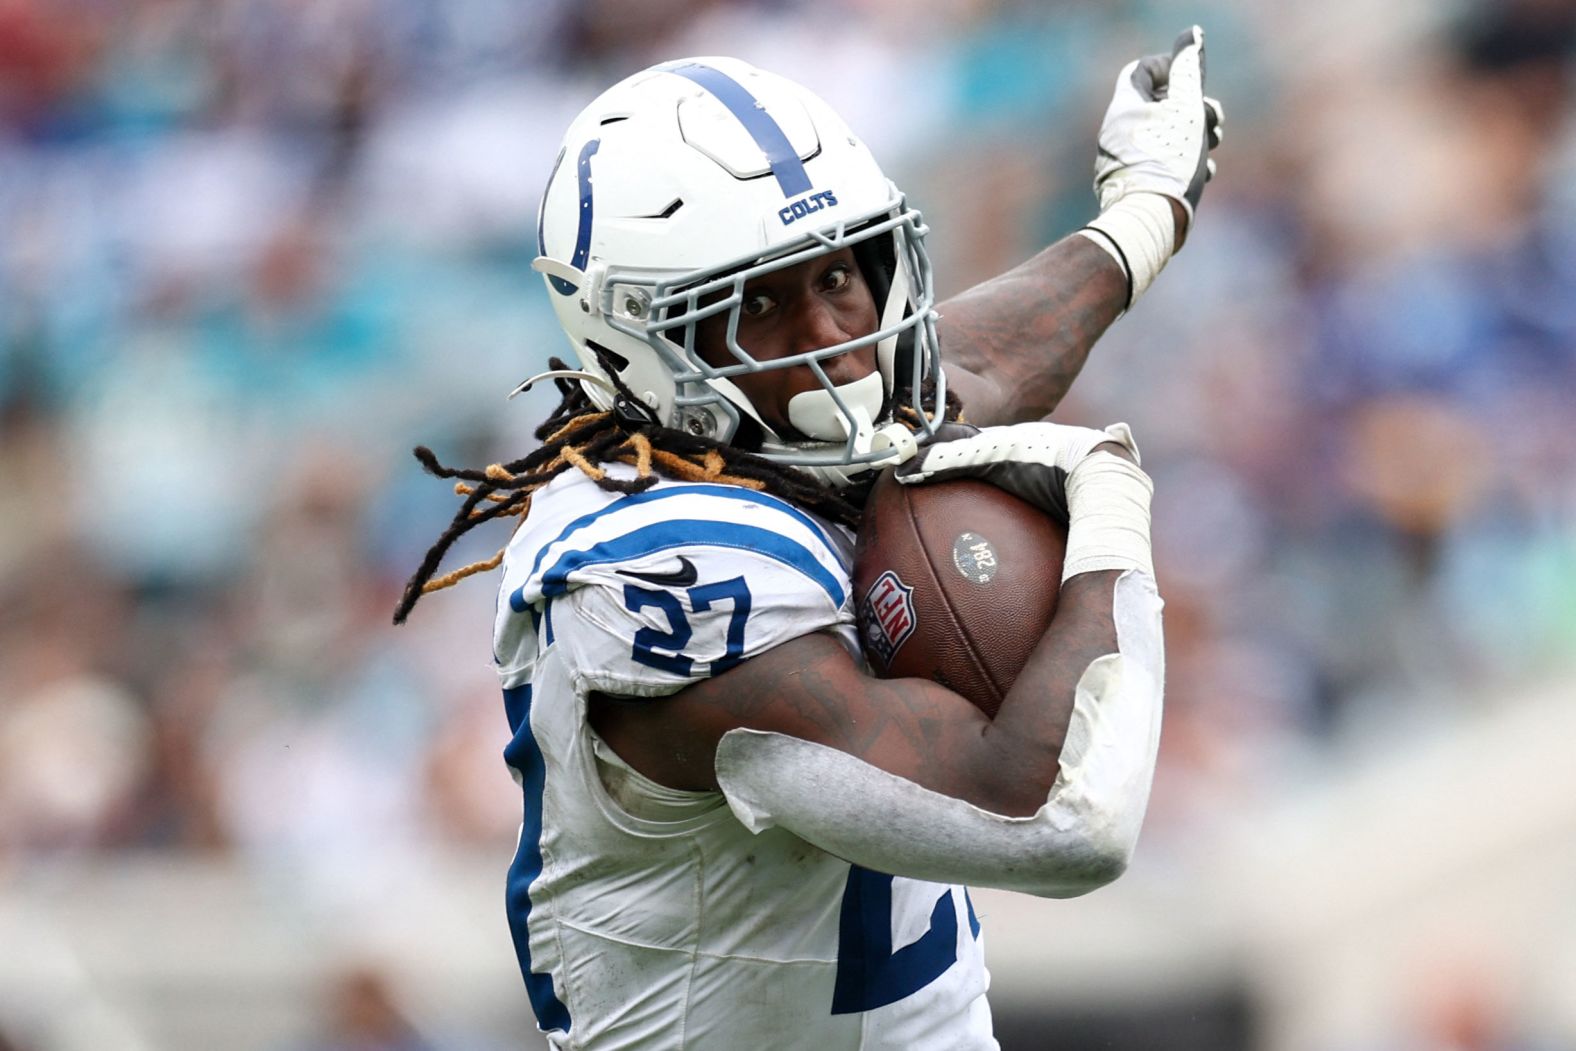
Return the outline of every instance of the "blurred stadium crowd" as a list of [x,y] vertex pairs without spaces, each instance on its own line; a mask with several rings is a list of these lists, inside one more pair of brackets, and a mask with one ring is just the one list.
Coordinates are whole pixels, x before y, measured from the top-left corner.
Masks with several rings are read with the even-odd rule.
[[[419,441],[450,463],[517,457],[546,404],[504,403],[504,392],[565,349],[530,263],[537,199],[566,121],[600,88],[650,62],[687,53],[733,53],[806,82],[840,108],[926,215],[944,294],[998,272],[1092,216],[1092,146],[1116,68],[1197,20],[1209,30],[1209,88],[1228,105],[1220,174],[1172,271],[1103,342],[1058,419],[1133,423],[1157,486],[1156,525],[1170,647],[1169,727],[1146,850],[1176,849],[1241,795],[1294,791],[1333,757],[1417,734],[1571,662],[1576,637],[1576,127],[1571,78],[1576,8],[1563,0],[1308,5],[1007,0],[644,0],[0,0],[0,869],[99,851],[212,852],[291,875],[296,892],[333,906],[365,878],[365,859],[460,846],[510,851],[519,808],[499,755],[506,729],[488,657],[491,592],[480,582],[423,601],[404,630],[388,624],[401,583],[449,517],[453,497],[408,457]],[[496,534],[455,557],[490,553]]]

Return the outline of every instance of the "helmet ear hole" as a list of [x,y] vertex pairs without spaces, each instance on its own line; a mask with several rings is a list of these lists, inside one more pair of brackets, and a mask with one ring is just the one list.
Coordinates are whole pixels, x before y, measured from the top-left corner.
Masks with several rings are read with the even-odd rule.
[[602,344],[588,339],[586,343],[595,355],[602,368],[612,376],[621,373],[629,367],[630,363],[628,358],[614,351]]
[[748,413],[740,413],[737,428],[729,444],[748,452],[759,452],[764,442],[764,433],[760,424]]

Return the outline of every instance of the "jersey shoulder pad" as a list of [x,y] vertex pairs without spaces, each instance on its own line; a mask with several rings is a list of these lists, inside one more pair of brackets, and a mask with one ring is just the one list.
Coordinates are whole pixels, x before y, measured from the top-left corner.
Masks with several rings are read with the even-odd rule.
[[851,621],[847,533],[776,497],[731,485],[663,482],[649,490],[551,512],[554,527],[517,537],[508,554],[498,628],[499,641],[511,635],[533,642],[538,654],[554,646],[581,688],[637,697],[664,694],[720,672],[789,639]]

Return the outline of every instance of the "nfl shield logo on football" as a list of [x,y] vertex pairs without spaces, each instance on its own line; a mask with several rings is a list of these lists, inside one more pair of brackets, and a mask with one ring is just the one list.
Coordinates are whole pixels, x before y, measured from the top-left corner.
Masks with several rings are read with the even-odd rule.
[[865,639],[868,650],[884,665],[889,665],[897,650],[912,633],[917,622],[912,597],[913,588],[905,585],[893,571],[889,570],[880,575],[867,593],[863,602]]

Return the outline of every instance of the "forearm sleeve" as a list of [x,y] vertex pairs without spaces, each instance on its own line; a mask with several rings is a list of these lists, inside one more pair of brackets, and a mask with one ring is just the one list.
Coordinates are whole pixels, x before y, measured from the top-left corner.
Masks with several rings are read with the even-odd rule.
[[738,729],[723,736],[716,755],[717,778],[736,817],[755,833],[777,825],[831,853],[870,869],[917,878],[1017,890],[1044,896],[1067,897],[1085,893],[1120,876],[1131,857],[1146,808],[1159,741],[1163,687],[1162,604],[1150,574],[1129,570],[1118,579],[1113,600],[1119,651],[1094,660],[1080,677],[1057,778],[1044,805],[1032,817],[1006,817],[930,790],[838,750],[780,734]]

